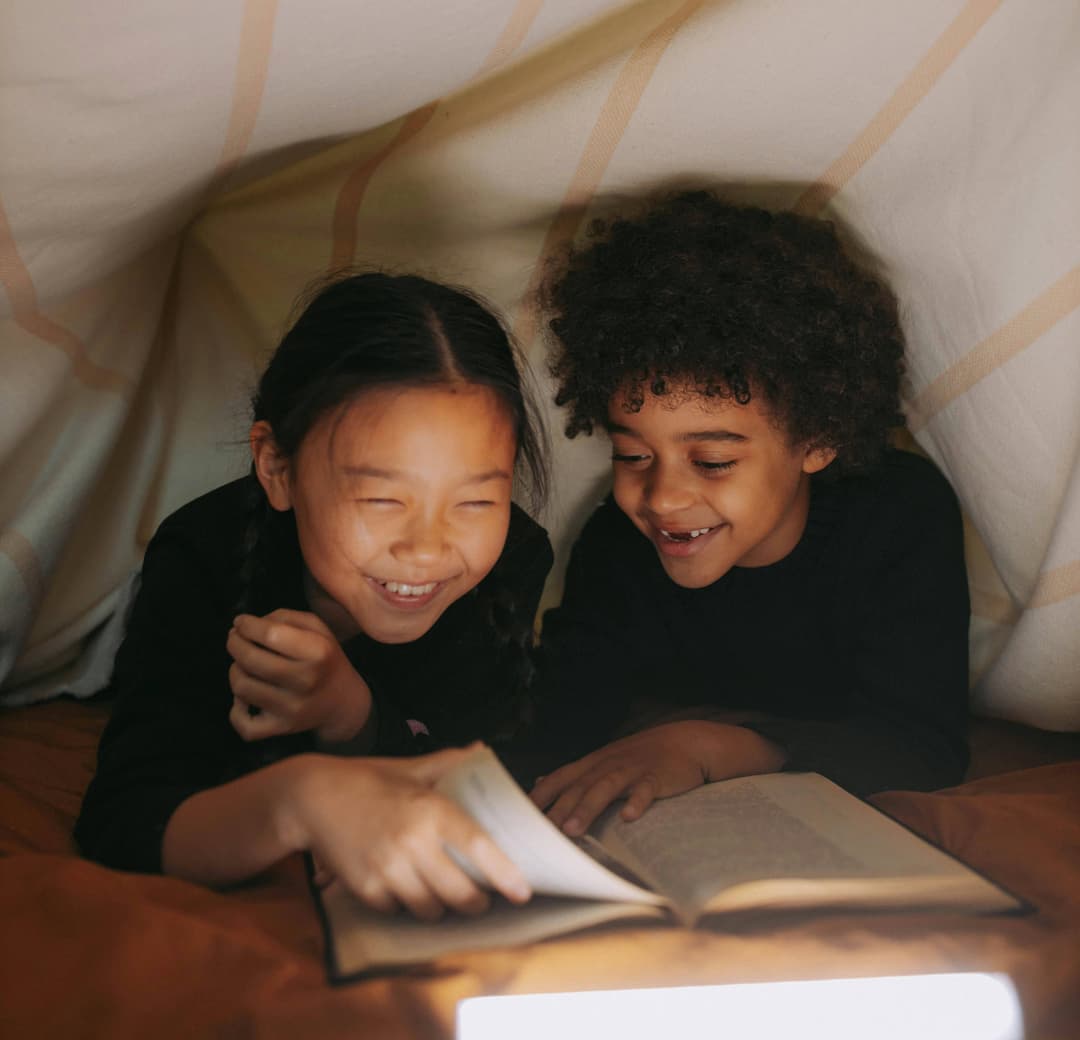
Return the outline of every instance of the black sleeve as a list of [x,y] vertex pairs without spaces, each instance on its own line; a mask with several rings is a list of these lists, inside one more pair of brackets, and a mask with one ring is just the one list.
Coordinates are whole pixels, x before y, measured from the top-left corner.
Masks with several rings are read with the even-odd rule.
[[444,672],[435,679],[440,686],[449,688],[463,708],[445,728],[451,743],[462,743],[479,737],[501,746],[521,727],[535,667],[532,646],[538,604],[554,558],[547,532],[515,507],[514,518],[507,544],[496,568],[487,578],[472,601],[461,604],[457,638],[449,645]]
[[627,523],[610,500],[593,515],[571,551],[561,604],[545,613],[537,656],[536,721],[517,746],[521,757],[534,763],[537,773],[590,752],[606,742],[626,717],[636,694],[655,688],[656,679],[642,650],[641,636],[648,624],[646,598],[634,578],[643,561],[639,540],[650,553],[652,548],[633,532],[627,538]]
[[[899,487],[890,522],[883,527],[882,537],[869,539],[861,595],[850,603],[850,668],[838,672],[851,687],[846,691],[847,710],[841,717],[817,720],[773,718],[749,727],[782,745],[789,753],[785,769],[817,771],[859,795],[890,789],[932,790],[961,782],[967,765],[967,714],[969,599],[963,549],[962,521],[956,498],[944,478],[934,472],[930,478],[906,479]],[[915,471],[929,467],[922,461]]]
[[97,771],[87,791],[75,829],[76,840],[87,856],[112,867],[153,872],[161,870],[161,842],[168,820],[177,807],[194,793],[220,784],[281,753],[281,741],[246,745],[227,721],[232,699],[227,677],[230,660],[224,646],[236,598],[228,578],[187,536],[167,521],[146,550],[140,584],[107,692],[116,699],[99,747]]

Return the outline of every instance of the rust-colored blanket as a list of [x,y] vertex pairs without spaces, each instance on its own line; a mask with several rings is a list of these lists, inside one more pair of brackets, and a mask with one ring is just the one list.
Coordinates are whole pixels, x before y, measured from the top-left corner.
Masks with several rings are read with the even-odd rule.
[[105,708],[62,701],[0,713],[0,1036],[41,1037],[451,1037],[456,1001],[481,994],[965,970],[1007,971],[1020,992],[1029,1040],[1063,1040],[1080,1036],[1080,762],[1015,771],[935,794],[887,793],[875,803],[1036,905],[1036,912],[1022,917],[822,914],[745,921],[712,931],[620,927],[529,947],[447,957],[430,969],[333,988],[325,982],[321,932],[300,861],[290,861],[259,882],[224,894],[180,881],[112,872],[77,858],[69,831],[89,777]]

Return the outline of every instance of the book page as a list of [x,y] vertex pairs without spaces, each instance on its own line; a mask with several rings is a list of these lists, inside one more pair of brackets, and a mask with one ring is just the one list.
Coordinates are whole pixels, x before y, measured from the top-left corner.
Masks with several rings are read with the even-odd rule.
[[[440,779],[435,788],[462,806],[482,827],[524,874],[535,892],[579,898],[659,905],[668,903],[664,897],[639,886],[609,870],[591,857],[549,821],[509,775],[490,749],[484,748]],[[463,866],[470,868],[461,856],[456,856]]]
[[[628,823],[619,819],[615,806],[604,815],[593,830],[599,840],[657,888],[671,895],[684,919],[692,920],[718,893],[744,884],[765,905],[769,904],[768,880],[787,879],[816,882],[790,887],[776,905],[818,905],[842,901],[845,892],[855,902],[873,902],[875,894],[888,903],[933,902],[935,891],[961,904],[967,897],[982,903],[1017,903],[994,885],[852,795],[817,774],[778,773],[708,784],[679,797],[655,802],[640,820]],[[729,900],[732,909],[749,905],[745,899]]]
[[586,901],[537,895],[526,906],[515,906],[501,899],[482,915],[471,917],[450,913],[438,922],[423,922],[403,912],[391,916],[367,908],[337,881],[319,894],[332,934],[332,975],[339,979],[367,971],[426,962],[451,953],[524,944],[625,918],[666,919],[668,913],[659,907],[637,904]]

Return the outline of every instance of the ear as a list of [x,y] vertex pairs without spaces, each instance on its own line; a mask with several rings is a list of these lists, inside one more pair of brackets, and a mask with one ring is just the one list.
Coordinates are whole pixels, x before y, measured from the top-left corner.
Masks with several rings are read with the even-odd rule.
[[279,452],[271,427],[266,421],[257,421],[251,427],[249,438],[255,473],[266,494],[271,505],[275,510],[285,512],[292,508],[289,460]]
[[817,473],[825,469],[836,458],[836,450],[829,447],[808,447],[806,451],[802,467],[802,471],[807,474]]

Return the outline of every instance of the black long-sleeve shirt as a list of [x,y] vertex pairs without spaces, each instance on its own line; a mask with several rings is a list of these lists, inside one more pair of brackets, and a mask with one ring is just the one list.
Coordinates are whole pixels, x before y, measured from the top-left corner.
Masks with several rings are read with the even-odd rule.
[[638,701],[658,702],[674,711],[688,706],[765,715],[745,724],[787,749],[787,769],[816,770],[860,795],[883,789],[933,789],[960,781],[966,766],[969,604],[959,507],[948,483],[928,461],[909,453],[891,452],[874,473],[830,482],[814,478],[807,527],[794,551],[770,567],[734,568],[711,586],[682,589],[666,576],[653,547],[609,498],[590,519],[572,553],[562,605],[545,615],[542,633],[539,725],[529,743],[566,759],[594,749],[610,739]]
[[[227,720],[232,701],[225,644],[240,597],[251,477],[225,485],[183,507],[164,521],[148,547],[136,596],[108,690],[117,698],[99,747],[97,772],[86,795],[74,834],[85,854],[110,866],[145,871],[161,870],[161,840],[170,815],[187,798],[283,756],[314,747],[310,733],[245,744]],[[360,633],[342,645],[347,657],[371,688],[379,727],[372,754],[403,754],[493,737],[516,711],[515,692],[521,685],[521,661],[552,555],[546,532],[514,505],[506,545],[494,568],[476,588],[449,606],[429,632],[409,644],[381,644]],[[302,562],[292,513],[272,514],[273,550],[259,614],[281,607],[306,610]],[[429,734],[418,740],[408,720],[422,723]]]

